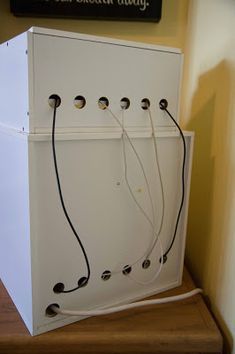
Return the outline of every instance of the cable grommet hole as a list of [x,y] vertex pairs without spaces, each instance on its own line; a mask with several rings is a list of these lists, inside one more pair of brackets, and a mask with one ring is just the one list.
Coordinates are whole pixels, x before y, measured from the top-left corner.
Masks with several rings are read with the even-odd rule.
[[151,264],[151,261],[149,259],[145,259],[142,264],[142,268],[145,269],[149,268]]
[[161,110],[165,110],[168,106],[168,101],[165,99],[161,99],[159,103],[159,107]]
[[79,95],[75,97],[74,100],[74,106],[79,109],[80,109],[84,108],[86,104],[86,100],[83,96]]
[[143,110],[147,110],[150,106],[150,100],[147,98],[145,98],[141,100],[141,107]]
[[103,272],[101,276],[101,279],[105,281],[109,280],[111,277],[111,272],[108,270],[107,270]]
[[101,97],[100,99],[99,97],[98,104],[99,108],[103,110],[105,110],[109,105],[109,99],[108,101],[107,97]]
[[164,256],[159,259],[159,263],[165,264],[167,261],[167,255],[162,255]]
[[128,265],[127,265],[123,267],[123,269],[122,273],[125,275],[127,275],[131,273],[132,269],[132,267]]
[[84,287],[86,286],[88,282],[88,278],[86,277],[81,277],[78,281],[78,286],[79,288]]
[[60,308],[60,306],[58,304],[54,303],[52,304],[51,304],[46,308],[45,313],[47,317],[54,317],[58,314],[52,309],[52,305],[53,306]]
[[63,283],[57,283],[53,288],[54,293],[62,293],[63,292],[65,287]]
[[121,108],[125,110],[129,108],[130,106],[130,100],[126,97],[125,97],[120,100],[120,104]]
[[51,94],[53,95],[50,95],[48,99],[48,104],[49,102],[50,107],[55,108],[55,104],[57,108],[59,107],[61,103],[61,99],[59,95],[55,94]]

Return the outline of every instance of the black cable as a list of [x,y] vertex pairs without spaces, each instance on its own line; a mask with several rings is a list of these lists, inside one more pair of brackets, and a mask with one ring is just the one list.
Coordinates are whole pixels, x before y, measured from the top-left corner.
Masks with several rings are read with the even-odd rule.
[[163,263],[165,263],[166,262],[168,253],[170,252],[174,244],[178,228],[178,226],[183,207],[184,203],[185,193],[185,174],[186,154],[186,144],[184,135],[180,127],[169,111],[167,109],[167,105],[168,105],[167,101],[163,99],[159,102],[160,109],[164,110],[172,120],[179,131],[180,135],[182,139],[183,147],[183,152],[182,173],[182,195],[180,204],[177,216],[174,232],[171,242],[169,246],[163,255]]
[[53,115],[52,134],[52,146],[54,165],[55,171],[58,190],[61,204],[64,214],[72,231],[78,242],[80,246],[84,256],[87,268],[87,277],[82,278],[80,278],[84,280],[76,287],[72,289],[68,290],[63,290],[59,292],[63,293],[70,293],[86,285],[88,282],[90,278],[90,267],[88,257],[86,253],[85,249],[79,236],[68,214],[64,201],[60,180],[58,169],[56,153],[55,142],[55,136],[56,116],[57,108],[59,104],[60,103],[59,98],[54,98],[54,111]]

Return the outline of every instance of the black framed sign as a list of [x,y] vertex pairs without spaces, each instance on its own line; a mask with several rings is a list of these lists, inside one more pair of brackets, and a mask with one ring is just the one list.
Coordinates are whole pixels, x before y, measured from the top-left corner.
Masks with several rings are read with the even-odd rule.
[[10,0],[11,11],[14,15],[19,16],[61,17],[65,18],[96,19],[123,20],[144,21],[158,22],[161,18],[162,0]]

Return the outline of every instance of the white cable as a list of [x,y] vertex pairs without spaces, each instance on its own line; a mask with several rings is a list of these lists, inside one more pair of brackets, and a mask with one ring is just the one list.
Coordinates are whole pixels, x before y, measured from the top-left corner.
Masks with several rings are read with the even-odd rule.
[[186,299],[195,295],[202,292],[202,289],[198,288],[196,288],[184,294],[182,294],[168,297],[150,300],[146,300],[129,304],[118,306],[113,307],[105,309],[90,310],[84,311],[86,310],[77,310],[79,311],[73,310],[62,309],[58,308],[56,305],[52,305],[51,304],[50,309],[56,313],[61,315],[76,316],[94,316],[105,315],[123,311],[131,309],[136,308],[153,305],[169,303],[170,302],[174,302]]
[[[106,108],[118,124],[122,130],[122,131],[125,135],[134,153],[135,154],[142,171],[145,181],[147,187],[148,193],[150,199],[152,210],[154,210],[153,206],[153,202],[151,194],[150,188],[143,164],[140,157],[133,144],[131,138],[130,138],[128,133],[122,124],[113,112],[105,105]],[[135,198],[134,196],[134,199],[137,205],[148,221],[149,223],[152,227],[153,228],[154,226],[151,220],[147,214],[143,209]]]
[[[123,107],[122,112],[122,144],[123,152],[124,170],[124,175],[126,183],[131,194],[137,205],[138,203],[138,202],[135,197],[131,190],[130,184],[128,181],[128,168],[125,145],[124,126],[124,113],[125,109]],[[155,218],[154,207],[152,198],[151,194],[151,190],[149,182],[146,174],[146,180],[145,180],[147,187],[149,199],[150,199],[152,216],[152,223],[155,228]],[[135,154],[136,156],[137,152],[137,150]],[[141,161],[140,157],[139,158]],[[143,163],[142,164],[143,166]],[[140,206],[139,207],[140,209]]]
[[[156,143],[156,139],[152,117],[150,111],[149,113],[152,130],[152,136],[154,143],[154,147],[157,169],[159,178],[162,197],[162,204],[163,202],[161,220],[158,232],[155,231],[154,212],[153,202],[151,194],[150,187],[147,176],[145,172],[143,164],[140,157],[133,144],[131,139],[124,126],[123,116],[124,114],[124,107],[122,110],[122,124],[116,115],[112,112],[104,102],[102,102],[102,107],[105,107],[115,120],[122,130],[123,160],[124,158],[124,171],[125,181],[129,191],[135,203],[150,225],[153,231],[153,234],[155,237],[145,253],[133,263],[129,265],[131,267],[138,263],[144,258],[148,258],[151,254],[156,245],[160,235],[162,228],[164,216],[165,204],[164,197],[163,186],[158,157],[158,153]],[[152,213],[153,217],[153,222],[149,217],[136,198],[128,180],[127,169],[127,162],[126,155],[125,146],[124,133],[132,149],[135,154],[141,168],[145,181],[147,188],[148,193],[151,204]],[[146,282],[141,282],[136,279],[128,276],[133,280],[139,284],[144,285],[148,284],[156,280],[160,273],[162,269],[162,262],[160,262],[160,266],[157,272],[152,279]],[[160,259],[163,259],[163,249],[161,243],[160,248]],[[117,274],[123,271],[121,270],[117,271],[112,271],[112,274]]]
[[[165,199],[164,195],[163,182],[162,178],[161,171],[158,154],[158,150],[156,141],[156,137],[155,132],[153,120],[150,108],[148,107],[148,111],[151,127],[152,131],[152,135],[154,147],[155,157],[157,169],[157,174],[159,178],[160,184],[161,193],[162,205],[162,211],[160,225],[157,234],[157,236],[153,244],[150,249],[148,254],[147,257],[147,259],[152,252],[157,242],[162,230],[165,212]],[[161,257],[163,256],[162,254]]]
[[[119,306],[112,307],[107,309],[89,310],[85,311],[83,310],[79,311],[62,309],[55,305],[51,305],[51,310],[58,314],[62,315],[75,316],[94,316],[105,315],[123,311],[136,308],[153,305],[161,304],[183,300],[202,292],[202,289],[198,288],[193,290],[186,293],[174,296],[151,300],[147,300]],[[153,244],[148,252],[148,256],[150,255],[159,239],[161,258],[163,254],[162,244],[159,235],[161,231],[163,222],[165,205],[164,202],[164,196],[162,180],[158,157],[158,155],[156,143],[156,139],[153,122],[150,110],[148,109],[152,130],[152,135],[154,142],[154,146],[156,162],[161,186],[162,199],[163,203],[163,210],[159,230]],[[122,129],[122,131],[126,136],[140,164],[143,173],[145,178],[146,184],[150,194],[150,199],[152,203],[150,190],[147,178],[144,169],[142,162],[128,134],[125,129],[123,124],[121,124],[119,120],[107,106],[105,105],[108,110]],[[155,235],[154,225],[153,223],[136,199],[130,185],[129,184],[127,174],[127,165],[125,147],[125,143],[122,134],[123,144],[124,159],[125,171],[125,177],[128,188],[134,200],[141,211],[149,222],[153,229]],[[160,262],[160,266],[158,271],[150,281],[146,282],[142,282],[135,279],[128,275],[131,279],[140,284],[144,285],[155,280],[159,275],[161,271],[163,262]],[[143,257],[139,258],[142,259]]]
[[[128,173],[127,162],[125,145],[124,134],[122,134],[123,157],[124,163],[124,171],[125,181],[129,190],[130,193],[133,199],[140,209],[142,209],[142,207],[141,207],[136,199],[128,180]],[[153,282],[157,279],[161,272],[163,264],[163,262],[160,262],[160,266],[157,271],[155,275],[149,280],[145,281],[141,282],[143,281],[138,280],[129,274],[127,274],[128,277],[135,282],[140,285],[147,285]],[[147,259],[152,252],[157,242],[158,236],[154,241],[152,246],[148,248],[147,252],[145,252],[143,256],[135,261],[131,266],[135,265],[137,263],[143,259],[144,256]],[[160,257],[159,257],[162,261],[164,255],[163,250],[161,239],[159,237]],[[155,230],[154,225],[155,227],[154,215],[154,211],[152,208],[153,216],[153,235],[155,235]],[[124,109],[122,112],[122,129],[124,129]],[[162,221],[161,219],[161,224],[159,230],[157,234],[159,236],[162,226]],[[162,220],[163,218],[163,213],[162,215]],[[151,251],[148,250],[151,249]]]
[[[160,234],[162,230],[163,223],[165,210],[165,203],[164,196],[163,185],[160,167],[157,146],[156,141],[156,137],[154,127],[152,116],[149,107],[148,110],[152,131],[152,136],[154,144],[154,148],[157,170],[160,182],[161,195],[162,201],[162,211],[161,220],[159,228],[157,233],[155,230],[154,224],[146,213],[140,205],[136,199],[128,181],[127,172],[127,167],[125,149],[125,143],[122,134],[123,148],[124,163],[125,171],[125,180],[128,188],[133,199],[146,219],[149,223],[156,237],[152,244],[144,255],[132,265],[136,264],[144,257],[148,258],[151,254],[157,243]],[[143,173],[147,187],[149,196],[151,202],[152,210],[153,216],[154,214],[153,205],[150,188],[149,184],[144,168],[143,164],[135,148],[129,135],[123,125],[112,111],[108,107],[107,105],[103,104],[110,113],[121,128],[132,148],[137,158]]]
[[[133,199],[136,204],[145,217],[147,216],[147,221],[151,220],[151,228],[153,229],[153,233],[155,233],[155,216],[153,202],[151,194],[150,186],[146,173],[145,173],[143,164],[140,157],[135,149],[135,152],[136,157],[138,155],[143,167],[142,170],[145,178],[145,182],[147,187],[148,194],[150,201],[151,205],[152,217],[152,221],[150,218],[139,203],[135,196],[128,179],[128,168],[126,152],[124,134],[124,129],[125,131],[124,124],[124,108],[122,111],[122,132],[123,130],[122,139],[123,160],[124,164],[124,176],[126,184]],[[132,148],[133,150],[134,146],[132,143]],[[129,136],[129,141],[131,140]]]
[[[154,219],[154,210],[150,187],[147,176],[145,172],[143,164],[139,155],[133,144],[131,139],[124,126],[123,122],[121,123],[114,113],[103,103],[103,104],[110,113],[121,128],[123,133],[122,136],[123,151],[124,167],[124,175],[126,184],[131,195],[135,203],[150,225],[153,231],[153,233],[156,237],[148,248],[146,252],[139,258],[133,263],[129,266],[131,267],[139,262],[145,257],[149,257],[157,243],[158,237],[161,231],[162,223],[161,224],[157,234],[155,230],[154,224],[150,218],[142,207],[137,200],[131,187],[128,180],[127,169],[127,163],[125,147],[124,133],[132,149],[136,156],[142,171],[145,181],[147,188],[148,193],[151,204],[152,214]],[[123,271],[121,270],[119,271],[112,271],[112,274],[117,274]],[[160,255],[161,259],[163,256],[163,251],[161,246],[162,253]],[[153,281],[157,278],[153,277],[155,278],[149,282]],[[161,263],[160,269],[162,269],[162,265]],[[124,111],[122,109],[122,114]],[[159,275],[157,271],[157,276]]]

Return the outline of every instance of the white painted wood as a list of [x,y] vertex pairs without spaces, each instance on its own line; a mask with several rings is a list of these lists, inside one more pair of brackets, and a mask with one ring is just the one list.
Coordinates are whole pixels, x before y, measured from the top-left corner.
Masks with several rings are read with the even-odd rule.
[[[145,49],[127,46],[120,46],[115,43],[107,43],[42,35],[34,34],[34,46],[35,114],[34,119],[36,132],[40,133],[50,129],[50,107],[45,104],[47,98],[54,93],[58,94],[63,101],[60,108],[61,118],[58,122],[58,129],[70,128],[77,129],[81,127],[91,128],[98,127],[114,127],[118,125],[107,110],[98,109],[98,99],[103,96],[108,98],[111,110],[120,117],[121,113],[120,101],[124,96],[130,99],[130,107],[125,113],[125,126],[146,128],[150,126],[148,113],[141,108],[141,100],[147,97],[150,101],[152,113],[156,121],[157,126],[166,127],[173,126],[172,122],[159,107],[159,101],[163,98],[167,99],[171,108],[171,112],[178,120],[178,102],[182,55],[178,54]],[[77,109],[72,102],[77,95],[81,95],[85,97],[87,104],[83,109]]]
[[37,27],[31,27],[28,31],[37,34],[48,35],[52,36],[69,38],[74,39],[86,40],[92,42],[92,41],[96,42],[109,43],[107,44],[114,43],[114,42],[118,45],[135,47],[139,48],[155,50],[172,53],[175,53],[180,54],[181,50],[178,48],[156,45],[145,43],[138,42],[134,41],[129,41],[125,40],[115,39],[108,37],[104,37],[84,34],[82,33],[74,33],[66,31],[57,30],[45,28]]
[[[156,166],[148,112],[141,109],[140,100],[146,97],[151,100],[151,110],[154,121],[164,191],[165,211],[161,240],[165,251],[171,240],[181,198],[182,142],[178,132],[165,112],[161,111],[157,104],[160,98],[168,98],[170,112],[177,118],[182,55],[177,50],[83,35],[35,28],[1,46],[0,71],[4,77],[0,88],[4,103],[0,103],[0,149],[4,152],[0,157],[2,169],[0,188],[1,203],[0,210],[1,221],[0,246],[0,276],[31,333],[35,335],[81,319],[58,316],[51,318],[45,315],[46,307],[53,303],[72,309],[90,309],[110,306],[132,301],[179,285],[181,281],[185,242],[193,142],[193,133],[185,132],[187,147],[185,204],[179,225],[176,241],[158,279],[144,286],[121,273],[124,265],[133,265],[131,276],[142,282],[151,279],[159,268],[160,249],[158,245],[151,255],[151,267],[145,271],[141,266],[146,252],[154,237],[152,229],[130,195],[124,177],[124,165],[122,147],[122,131],[109,110],[99,110],[97,103],[98,97],[107,96],[110,100],[110,109],[121,120],[120,97],[130,97],[131,105],[124,115],[125,126],[143,163],[150,187],[154,207],[153,211],[156,229],[158,228],[163,207],[159,178]],[[87,252],[91,267],[91,278],[87,286],[69,294],[55,294],[52,289],[57,282],[64,282],[66,289],[74,288],[80,278],[88,274],[81,250],[64,217],[60,203],[52,156],[51,135],[53,110],[48,104],[48,96],[53,93],[61,95],[62,103],[57,111],[56,132],[56,148],[62,189],[67,210],[79,234]],[[147,187],[139,164],[127,141],[126,150],[129,182],[136,198],[149,217],[153,218]],[[80,110],[73,106],[73,98],[79,94],[84,95],[87,102],[85,108]],[[112,274],[111,280],[103,281],[100,277],[105,270],[110,270]],[[10,98],[22,85],[22,89],[14,102]],[[20,59],[17,64],[15,56]]]
[[[107,306],[139,298],[174,286],[181,281],[181,263],[184,255],[185,223],[187,211],[183,213],[175,245],[158,281],[143,287],[128,278],[121,273],[114,274],[108,282],[101,280],[102,271],[120,272],[125,264],[130,264],[143,255],[152,237],[151,229],[131,198],[124,181],[121,139],[102,140],[57,141],[58,162],[65,201],[70,215],[83,241],[91,263],[91,279],[88,286],[71,294],[54,294],[52,290],[54,285],[59,282],[65,283],[67,289],[74,287],[80,277],[86,276],[86,268],[82,254],[77,242],[70,230],[65,219],[59,202],[51,152],[51,145],[50,141],[30,142],[31,157],[30,161],[31,171],[31,197],[35,223],[32,227],[34,296],[33,302],[35,325],[34,334],[62,325],[57,318],[46,318],[44,312],[49,303],[59,303],[61,307],[92,309],[101,306]],[[163,246],[165,250],[172,236],[181,194],[181,172],[182,144],[179,136],[158,138],[159,155],[164,187],[166,210],[162,235]],[[134,139],[133,141],[143,161],[149,179],[158,224],[162,206],[159,187],[159,181],[155,173],[152,139]],[[151,214],[150,205],[141,171],[127,143],[129,178],[136,197],[150,216]],[[133,269],[132,276],[144,282],[152,278],[159,265],[159,247],[151,257],[153,266],[148,270],[143,270],[140,261]],[[187,136],[188,155],[190,152],[191,136]],[[186,181],[189,174],[187,166]],[[76,317],[67,321],[76,321]],[[191,162],[188,157],[187,165]]]
[[[116,124],[107,111],[98,109],[97,101],[102,95],[110,100],[110,107],[117,116],[121,114],[120,100],[124,97],[128,97],[131,102],[130,108],[126,111],[126,126],[144,128],[149,127],[149,120],[146,112],[141,107],[142,98],[148,98],[151,103],[151,109],[158,127],[165,128],[173,127],[172,123],[159,108],[159,101],[163,98],[167,99],[173,115],[178,121],[179,94],[182,66],[182,55],[179,50],[132,42],[66,32],[35,28],[1,45],[0,65],[4,82],[0,92],[3,104],[3,115],[0,119],[0,123],[16,129],[34,133],[45,133],[50,131],[50,108],[47,102],[49,96],[54,93],[61,95],[62,103],[60,108],[63,117],[58,123],[58,129],[69,129],[74,132],[83,129],[105,128],[110,127],[115,128]],[[82,109],[76,108],[73,103],[74,99],[78,94],[86,98],[86,106]],[[11,117],[16,117],[14,122],[6,116],[11,113]]]
[[1,111],[0,120],[0,124],[18,130],[25,131],[29,131],[29,118],[27,114],[28,110],[28,82],[30,79],[28,76],[28,60],[27,51],[28,47],[27,38],[27,33],[24,33],[0,45],[0,82],[1,80],[0,89],[0,113]]
[[0,132],[0,163],[1,167],[0,194],[1,201],[0,206],[0,221],[1,225],[0,238],[0,277],[8,291],[27,326],[31,333],[33,329],[32,316],[32,293],[31,270],[31,244],[30,240],[29,195],[28,155],[28,147],[27,138],[14,136],[5,132]]

